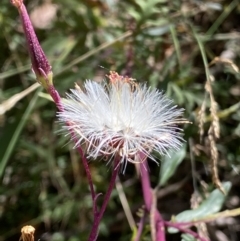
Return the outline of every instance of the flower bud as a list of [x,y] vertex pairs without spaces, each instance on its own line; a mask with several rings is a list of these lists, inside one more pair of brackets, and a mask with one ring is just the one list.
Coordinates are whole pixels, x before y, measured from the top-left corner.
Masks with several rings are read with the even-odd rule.
[[11,2],[18,10],[21,18],[22,24],[24,31],[31,60],[32,64],[32,68],[36,76],[38,82],[43,85],[44,88],[49,89],[49,86],[53,85],[52,84],[52,74],[51,67],[39,43],[38,39],[36,35],[30,19],[27,11],[25,6],[23,2],[23,0],[11,0]]
[[22,234],[19,240],[20,241],[34,241],[34,236],[35,228],[29,225],[25,226],[21,229],[21,231]]

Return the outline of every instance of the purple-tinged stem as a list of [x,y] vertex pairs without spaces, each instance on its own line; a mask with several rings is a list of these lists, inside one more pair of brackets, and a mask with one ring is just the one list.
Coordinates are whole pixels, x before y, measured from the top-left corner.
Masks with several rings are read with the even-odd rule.
[[181,223],[180,226],[177,222],[175,223],[166,221],[164,222],[166,226],[178,229],[180,231],[183,233],[189,234],[194,237],[194,238],[199,240],[202,241],[210,241],[207,239],[202,237],[197,233],[189,229],[182,227]]
[[[94,216],[95,216],[97,212],[96,199],[96,195],[94,189],[92,178],[89,166],[86,158],[81,147],[79,147],[81,146],[77,147],[77,149],[81,157],[87,177],[89,185],[92,198],[93,202],[93,210]],[[73,135],[75,134],[71,133],[72,136],[75,136]],[[75,139],[74,140],[75,142]]]
[[[152,208],[153,202],[153,192],[150,183],[149,172],[148,170],[147,161],[143,154],[141,154],[141,163],[139,164],[140,168],[140,174],[142,186],[143,195],[146,208],[149,213],[150,213]],[[156,236],[155,241],[165,241],[165,232],[164,221],[161,215],[158,211],[157,209],[156,209],[153,215],[155,216],[154,218],[155,222]]]
[[[52,81],[52,74],[51,67],[45,54],[42,49],[37,37],[30,19],[26,8],[22,0],[10,0],[13,5],[18,9],[24,31],[24,33],[26,40],[32,65],[32,68],[35,74],[37,79],[47,91],[50,95],[54,101],[57,107],[60,112],[64,111],[63,104],[62,106],[61,98],[58,92],[55,88]],[[77,147],[78,151],[82,159],[90,187],[93,203],[94,213],[97,212],[95,202],[96,204],[96,196],[94,190],[93,184],[89,167],[85,156],[81,148],[82,147]],[[75,142],[74,133],[75,132],[71,132],[71,135]],[[71,125],[69,122],[67,125]]]
[[[81,157],[86,173],[88,179],[89,187],[90,185],[90,190],[93,202],[93,208],[94,216],[97,211],[96,204],[96,195],[95,193],[91,175],[90,169],[86,158],[81,147],[79,146],[78,145],[77,149]],[[59,111],[62,112],[64,109],[61,100],[61,98],[58,92],[52,84],[48,89],[47,88],[49,94],[50,94],[56,105]],[[76,142],[74,135],[74,131],[71,131],[71,135],[74,141]],[[68,126],[72,125],[69,123],[67,123]]]
[[62,103],[61,98],[58,92],[53,85],[50,85],[47,89],[48,92],[52,98],[57,107],[60,112],[63,112],[64,110]]
[[116,157],[114,160],[114,164],[112,176],[106,193],[104,198],[103,203],[99,212],[94,215],[94,220],[92,228],[89,236],[88,241],[96,241],[98,235],[98,231],[99,225],[105,211],[111,195],[113,189],[115,185],[116,178],[120,168],[120,162],[119,157]]

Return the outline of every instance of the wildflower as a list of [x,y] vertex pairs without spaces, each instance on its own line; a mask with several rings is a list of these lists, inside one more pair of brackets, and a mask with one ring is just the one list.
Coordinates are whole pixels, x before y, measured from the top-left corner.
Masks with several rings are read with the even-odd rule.
[[94,159],[100,156],[105,156],[112,157],[118,155],[121,159],[121,163],[131,162],[136,163],[140,161],[139,154],[142,153],[155,161],[155,159],[151,152],[156,151],[163,155],[168,154],[168,150],[172,148],[178,150],[183,140],[181,136],[181,129],[176,125],[185,120],[181,117],[184,109],[178,109],[177,106],[173,106],[171,101],[161,92],[156,89],[149,88],[145,85],[139,85],[135,83],[133,79],[121,76],[114,72],[110,72],[109,79],[109,84],[105,83],[98,83],[90,80],[86,81],[83,88],[78,87],[67,94],[67,99],[63,101],[63,112],[58,113],[58,117],[61,123],[63,123],[64,129],[70,133],[74,133],[73,137],[75,142],[75,147],[82,145],[86,145],[86,152],[88,156]]

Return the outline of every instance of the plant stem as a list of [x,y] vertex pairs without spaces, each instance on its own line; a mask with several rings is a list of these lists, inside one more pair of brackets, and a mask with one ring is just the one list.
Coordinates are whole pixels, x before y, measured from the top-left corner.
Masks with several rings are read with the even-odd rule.
[[191,235],[192,236],[196,239],[200,240],[201,241],[210,241],[207,239],[202,237],[197,233],[187,228],[182,227],[182,223],[177,223],[169,222],[165,221],[165,225],[170,227],[175,228],[182,232],[182,233],[186,233]]
[[[22,0],[11,0],[11,3],[18,9],[22,22],[22,26],[24,30],[24,35],[25,35],[33,70],[39,83],[45,88],[52,98],[60,112],[64,112],[64,108],[62,104],[61,98],[58,92],[55,88],[52,81],[52,74],[51,67],[46,56],[45,55],[39,42],[33,27],[29,16],[26,8]],[[87,160],[85,156],[81,147],[77,147],[77,148],[82,160],[87,176],[91,192],[93,203],[93,208],[94,216],[97,212],[96,205],[96,196],[94,190],[93,184],[90,171]],[[76,143],[74,131],[70,129],[70,133],[72,138]],[[65,123],[69,126],[71,126],[71,123]],[[0,168],[0,174],[1,172],[1,166]]]
[[[81,157],[86,173],[90,189],[93,202],[93,210],[94,216],[95,216],[97,212],[96,201],[96,195],[95,193],[91,175],[90,169],[86,158],[80,145],[79,147],[78,145],[77,149]],[[57,107],[60,112],[64,111],[63,104],[62,106],[61,98],[58,92],[53,85],[50,85],[48,89],[47,89],[49,94],[50,94],[55,103]],[[76,142],[75,138],[74,133],[75,132],[71,131],[71,135],[74,141]],[[68,123],[66,124],[70,126],[70,124]]]
[[[77,149],[81,157],[82,161],[87,177],[89,185],[92,198],[93,202],[93,210],[94,216],[95,216],[97,212],[96,199],[96,195],[95,193],[92,179],[90,169],[86,158],[81,147],[79,146],[78,145]],[[73,133],[70,134],[73,136]],[[75,139],[74,140],[75,142]]]
[[103,203],[101,207],[100,211],[94,214],[94,222],[89,236],[88,241],[96,241],[98,234],[98,228],[101,220],[105,211],[111,195],[112,191],[114,187],[118,172],[119,172],[120,166],[120,162],[119,157],[116,157],[114,160],[114,166],[112,176],[106,193],[104,199]]
[[154,207],[154,209],[152,209],[153,203],[153,192],[150,183],[149,172],[146,166],[147,166],[147,160],[144,160],[147,158],[143,155],[145,154],[141,154],[141,163],[139,164],[140,168],[141,176],[140,174],[141,179],[143,195],[146,208],[149,213],[151,213],[152,210],[154,210],[153,214],[154,216],[154,224],[155,226],[153,227],[156,232],[155,237],[153,237],[155,241],[165,241],[165,234],[164,221],[161,215],[158,210]]

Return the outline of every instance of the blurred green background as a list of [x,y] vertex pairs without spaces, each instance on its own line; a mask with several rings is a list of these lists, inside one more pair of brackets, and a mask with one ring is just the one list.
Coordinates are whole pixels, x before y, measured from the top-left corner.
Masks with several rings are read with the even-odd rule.
[[[213,95],[218,105],[218,111],[221,133],[216,145],[219,153],[218,164],[220,180],[232,182],[231,190],[222,209],[233,209],[240,206],[240,75],[238,67],[240,63],[240,1],[217,0],[207,1],[187,0],[183,1],[149,0],[81,0],[44,0],[26,0],[25,2],[40,41],[53,69],[55,86],[63,97],[76,81],[80,86],[86,79],[102,81],[111,69],[162,90],[176,103],[185,109],[185,117],[193,124],[184,126],[184,137],[186,141],[186,150],[181,157],[177,156],[168,166],[172,171],[161,183],[161,175],[163,171],[162,158],[159,158],[159,167],[154,163],[150,163],[152,186],[161,185],[158,194],[158,208],[166,220],[179,213],[192,207],[191,199],[193,192],[205,199],[214,188],[210,166],[211,160],[208,131],[212,118],[210,110],[211,102],[205,87],[207,79],[211,82]],[[92,208],[91,199],[84,170],[78,155],[66,136],[58,134],[61,127],[56,120],[56,108],[47,94],[39,87],[35,83],[17,10],[6,0],[1,0],[0,7],[0,143],[0,240],[19,240],[22,225],[30,224],[36,227],[36,240],[86,240],[92,224]],[[114,191],[101,225],[99,240],[130,240],[133,234],[120,200],[125,194],[136,224],[139,220],[138,211],[143,205],[140,182],[134,166],[129,164],[125,174],[120,174],[118,183],[122,190]],[[240,240],[239,217],[229,217],[207,224],[210,240],[231,241]],[[110,168],[103,160],[89,162],[97,192],[105,193],[111,173]],[[199,112],[205,102],[205,122],[201,128]],[[142,240],[151,240],[149,226],[145,226]],[[180,234],[168,234],[167,240],[181,240]],[[200,139],[200,129],[203,134]]]

